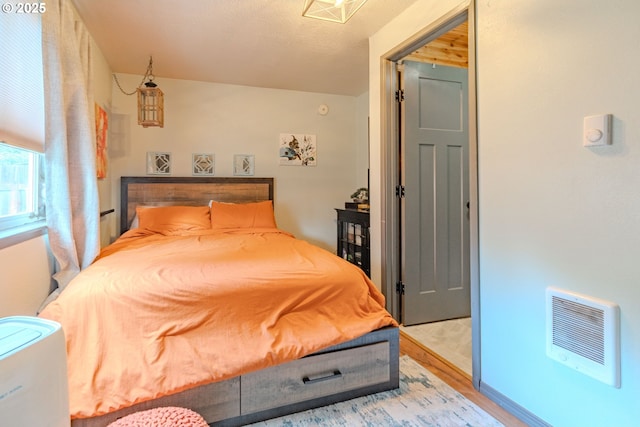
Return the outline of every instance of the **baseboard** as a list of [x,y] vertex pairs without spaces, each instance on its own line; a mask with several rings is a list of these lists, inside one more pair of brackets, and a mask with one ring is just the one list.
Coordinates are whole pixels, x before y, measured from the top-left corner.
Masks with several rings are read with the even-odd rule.
[[479,391],[507,411],[531,427],[553,427],[543,420],[494,389],[490,386],[480,381]]
[[400,335],[404,339],[410,341],[420,348],[431,357],[434,359],[436,359],[443,364],[449,369],[456,372],[459,375],[471,381],[472,377],[466,372],[461,369],[426,346],[422,343],[407,333],[400,329]]

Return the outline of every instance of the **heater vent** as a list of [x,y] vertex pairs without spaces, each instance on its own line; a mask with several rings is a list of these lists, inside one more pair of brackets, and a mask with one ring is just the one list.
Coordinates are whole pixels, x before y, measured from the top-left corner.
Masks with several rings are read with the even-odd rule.
[[619,387],[619,309],[617,305],[609,302],[553,288],[547,288],[547,355],[560,362],[608,384]]
[[603,365],[604,361],[604,311],[590,306],[554,296],[552,300],[553,325],[552,336],[553,344]]

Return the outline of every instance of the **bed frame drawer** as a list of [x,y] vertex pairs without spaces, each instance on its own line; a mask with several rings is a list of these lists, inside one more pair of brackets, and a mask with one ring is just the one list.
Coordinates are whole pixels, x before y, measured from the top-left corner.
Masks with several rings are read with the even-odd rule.
[[241,411],[242,415],[258,412],[345,392],[390,381],[390,352],[388,340],[363,346],[310,356],[261,371],[243,375],[241,381]]
[[335,345],[298,360],[231,379],[186,390],[182,392],[142,403],[94,418],[72,420],[72,427],[103,427],[119,418],[134,412],[164,406],[177,406],[191,409],[201,414],[211,426],[242,426],[248,424],[387,390],[396,389],[399,385],[399,327],[388,327],[376,330],[350,341]]
[[225,381],[209,384],[193,389],[186,390],[178,394],[161,397],[151,401],[144,402],[110,413],[96,417],[84,419],[73,419],[70,427],[103,427],[116,420],[132,413],[163,406],[175,406],[187,408],[197,412],[210,422],[240,416],[240,378],[233,378]]

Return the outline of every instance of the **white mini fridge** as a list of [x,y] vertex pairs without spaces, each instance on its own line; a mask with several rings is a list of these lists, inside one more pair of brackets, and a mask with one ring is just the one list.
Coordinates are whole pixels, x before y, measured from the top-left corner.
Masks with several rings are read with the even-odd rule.
[[0,319],[0,424],[13,427],[69,427],[70,423],[65,339],[61,326],[55,322],[35,317],[15,316]]

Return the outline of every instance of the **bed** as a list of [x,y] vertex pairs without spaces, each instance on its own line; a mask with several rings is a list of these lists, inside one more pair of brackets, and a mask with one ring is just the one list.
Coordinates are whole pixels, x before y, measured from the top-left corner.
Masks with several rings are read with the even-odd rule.
[[56,301],[47,306],[40,316],[61,322],[67,341],[72,427],[104,426],[129,413],[161,406],[182,406],[200,413],[210,425],[242,425],[398,387],[398,325],[384,308],[384,298],[361,270],[338,257],[276,228],[273,212],[274,184],[272,178],[122,177],[121,182],[121,237],[102,251],[97,260],[74,279]]

